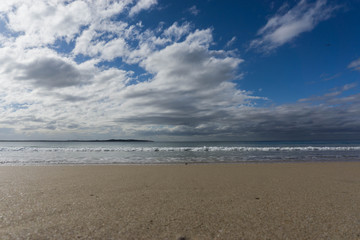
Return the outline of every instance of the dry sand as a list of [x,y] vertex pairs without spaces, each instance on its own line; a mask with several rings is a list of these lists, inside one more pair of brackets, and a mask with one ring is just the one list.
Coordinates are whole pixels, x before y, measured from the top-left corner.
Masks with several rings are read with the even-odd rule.
[[360,162],[343,162],[339,163],[258,164],[190,165],[148,165],[68,166],[0,166],[0,239],[360,239]]

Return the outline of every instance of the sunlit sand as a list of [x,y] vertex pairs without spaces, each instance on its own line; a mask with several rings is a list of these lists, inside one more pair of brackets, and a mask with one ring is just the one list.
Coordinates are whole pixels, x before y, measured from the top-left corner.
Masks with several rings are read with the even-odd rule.
[[42,166],[0,166],[0,233],[1,239],[360,239],[360,162],[341,162],[335,163],[262,164],[152,165]]

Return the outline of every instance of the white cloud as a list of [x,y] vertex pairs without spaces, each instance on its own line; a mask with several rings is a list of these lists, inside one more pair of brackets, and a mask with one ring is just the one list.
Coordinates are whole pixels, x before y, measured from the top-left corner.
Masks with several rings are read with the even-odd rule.
[[[217,49],[210,29],[199,30],[187,23],[163,24],[161,28],[148,29],[133,18],[126,18],[126,14],[133,14],[150,9],[156,2],[137,1],[78,0],[70,1],[61,0],[43,1],[20,0],[16,1],[1,1],[0,6],[1,19],[12,33],[11,37],[1,35],[0,40],[0,133],[0,137],[9,136],[48,138],[110,138],[145,135],[178,136],[269,136],[293,134],[327,133],[328,126],[340,126],[343,133],[356,133],[358,122],[351,120],[360,115],[358,108],[360,101],[359,95],[340,96],[355,85],[347,85],[319,98],[296,103],[296,106],[286,105],[270,108],[254,108],[253,104],[260,98],[242,90],[232,81],[242,75],[238,67],[244,61],[233,52]],[[333,11],[321,0],[312,5],[303,1],[285,14],[278,14],[260,31],[261,39],[270,34],[277,37],[277,29],[286,29],[285,17],[296,26],[307,14],[316,20],[314,26]],[[262,43],[263,48],[286,42],[300,34],[305,28],[294,28],[303,30],[284,31],[288,37]],[[315,17],[311,11],[317,12],[326,9],[322,16]],[[357,60],[350,64],[349,68],[357,69],[359,64]],[[121,20],[115,20],[114,16],[122,13],[125,17]],[[67,44],[67,51],[55,43]],[[131,64],[132,71],[128,69],[126,64]],[[229,47],[235,39],[228,41]]]
[[51,44],[58,38],[63,38],[69,41],[77,34],[81,26],[89,24],[91,20],[91,12],[86,3],[82,1],[78,1],[72,2],[66,5],[62,3],[55,2],[31,1],[26,1],[14,8],[16,9],[8,13],[8,28],[15,32],[19,32],[21,36],[17,38],[16,43],[24,47],[30,47]]
[[305,0],[301,0],[296,6],[284,13],[281,11],[269,19],[265,26],[258,31],[258,38],[250,42],[250,48],[255,48],[264,52],[268,52],[284,44],[289,42],[304,32],[308,32],[314,29],[316,25],[332,16],[332,14],[337,7],[328,5],[326,0],[318,0],[313,3],[309,3]]
[[193,5],[193,6],[188,9],[188,10],[192,15],[197,16],[200,12],[201,11],[197,9],[196,5]]
[[164,38],[155,36],[155,32],[148,30],[143,31],[141,24],[130,25],[124,22],[113,22],[109,20],[104,20],[99,23],[93,23],[88,29],[84,30],[80,36],[76,40],[76,45],[72,52],[75,55],[81,54],[92,57],[98,58],[98,62],[103,60],[110,61],[118,57],[122,58],[123,61],[129,63],[137,63],[150,54],[157,46],[161,46],[171,41],[170,36]]
[[124,11],[132,2],[132,0],[119,0],[115,1],[99,0],[76,0],[70,1],[58,0],[48,1],[30,0],[26,1],[22,0],[16,1],[5,1],[8,3],[0,5],[0,16],[6,16],[7,26],[10,31],[19,35],[16,39],[15,45],[23,48],[45,46],[54,44],[56,40],[65,40],[69,42],[73,40],[81,33],[83,28],[87,28],[95,31],[99,29],[108,28],[109,31],[116,31],[120,28],[124,28],[123,22],[114,22],[108,24],[111,17]]
[[[247,92],[239,90],[231,81],[237,74],[237,67],[243,60],[223,51],[209,50],[213,43],[211,30],[193,30],[189,23],[180,24],[176,22],[160,29],[145,29],[143,24],[130,24],[124,21],[114,20],[113,16],[120,13],[126,14],[125,10],[132,6],[128,14],[135,14],[142,10],[148,9],[156,3],[143,1],[135,3],[131,1],[61,1],[29,1],[8,2],[0,4],[1,19],[12,33],[12,37],[1,35],[0,58],[0,78],[2,85],[0,92],[0,128],[7,132],[14,132],[14,136],[40,136],[44,138],[60,136],[67,138],[74,135],[85,138],[93,132],[98,136],[118,137],[119,133],[130,136],[151,129],[155,126],[173,131],[192,128],[203,129],[215,124],[219,128],[220,122],[227,118],[242,105],[255,98]],[[129,63],[143,69],[141,75],[125,69],[120,64],[113,67],[100,65],[105,61],[110,62],[116,58],[121,58],[123,64]],[[67,43],[69,49],[65,51],[57,43]],[[140,116],[146,117],[146,124],[140,123]],[[78,62],[77,58],[85,59]]]
[[22,4],[23,2],[23,0],[10,0],[6,1],[1,1],[0,4],[0,11],[3,12],[9,12],[14,7]]
[[163,34],[167,37],[175,39],[175,41],[178,41],[182,37],[190,32],[190,28],[191,28],[189,23],[185,23],[180,26],[179,25],[176,21],[175,23],[168,28],[169,29],[164,30],[164,32]]
[[[5,126],[14,130],[14,134],[33,134],[70,133],[76,131],[85,135],[88,129],[95,128],[100,132],[108,131],[114,124],[109,124],[107,118],[112,112],[116,112],[119,92],[130,78],[130,73],[119,69],[100,69],[94,65],[99,63],[99,59],[91,59],[78,65],[73,59],[77,56],[71,53],[58,52],[59,48],[49,49],[57,41],[63,42],[77,40],[78,36],[86,36],[82,32],[88,31],[88,41],[96,40],[97,32],[104,29],[109,32],[116,32],[126,28],[127,24],[119,22],[111,22],[105,26],[101,24],[112,16],[124,10],[131,1],[27,1],[8,1],[0,5],[1,21],[7,22],[8,29],[14,33],[14,37],[10,38],[2,35],[0,51],[0,80],[2,84],[0,91],[0,114],[1,120],[0,127]],[[96,53],[105,59],[111,59],[115,48],[113,45],[121,43],[121,39],[114,38],[109,41],[104,41],[100,51]],[[91,55],[87,41],[83,39],[77,47],[86,55]],[[89,30],[82,31],[82,27]],[[74,126],[79,126],[75,131]]]
[[348,69],[349,68],[353,70],[357,70],[360,71],[360,57],[359,59],[353,61],[348,65]]
[[235,36],[233,37],[226,43],[225,47],[231,47],[235,42],[237,38]]
[[132,123],[138,126],[166,125],[169,130],[183,127],[201,128],[206,123],[211,123],[217,125],[225,124],[223,121],[233,115],[242,105],[246,105],[250,100],[257,99],[246,92],[237,89],[234,83],[229,82],[234,78],[238,65],[244,60],[228,56],[225,52],[221,57],[217,51],[208,50],[213,40],[210,29],[192,32],[183,42],[174,43],[159,51],[155,52],[141,63],[147,71],[154,75],[153,79],[125,88],[121,95],[127,101],[120,107],[121,113],[116,120],[123,123]]
[[129,14],[131,16],[133,16],[144,10],[146,10],[157,4],[157,0],[139,0],[136,4],[136,5],[131,8]]

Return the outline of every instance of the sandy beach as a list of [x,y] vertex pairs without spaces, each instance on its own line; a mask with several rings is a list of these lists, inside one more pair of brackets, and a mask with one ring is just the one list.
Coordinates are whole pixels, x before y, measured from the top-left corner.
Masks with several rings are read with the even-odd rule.
[[360,239],[360,162],[337,162],[333,163],[238,164],[178,165],[110,165],[53,166],[0,166],[0,239]]

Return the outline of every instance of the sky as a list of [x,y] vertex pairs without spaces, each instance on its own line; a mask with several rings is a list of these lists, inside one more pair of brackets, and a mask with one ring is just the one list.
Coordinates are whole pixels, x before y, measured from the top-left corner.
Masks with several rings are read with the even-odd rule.
[[16,140],[43,139],[49,140],[130,138],[179,141],[216,140],[236,140],[240,141],[267,140],[351,140],[360,139],[360,0],[337,1],[316,0],[284,1],[186,0],[178,1],[156,0],[8,0],[0,2],[0,139]]

